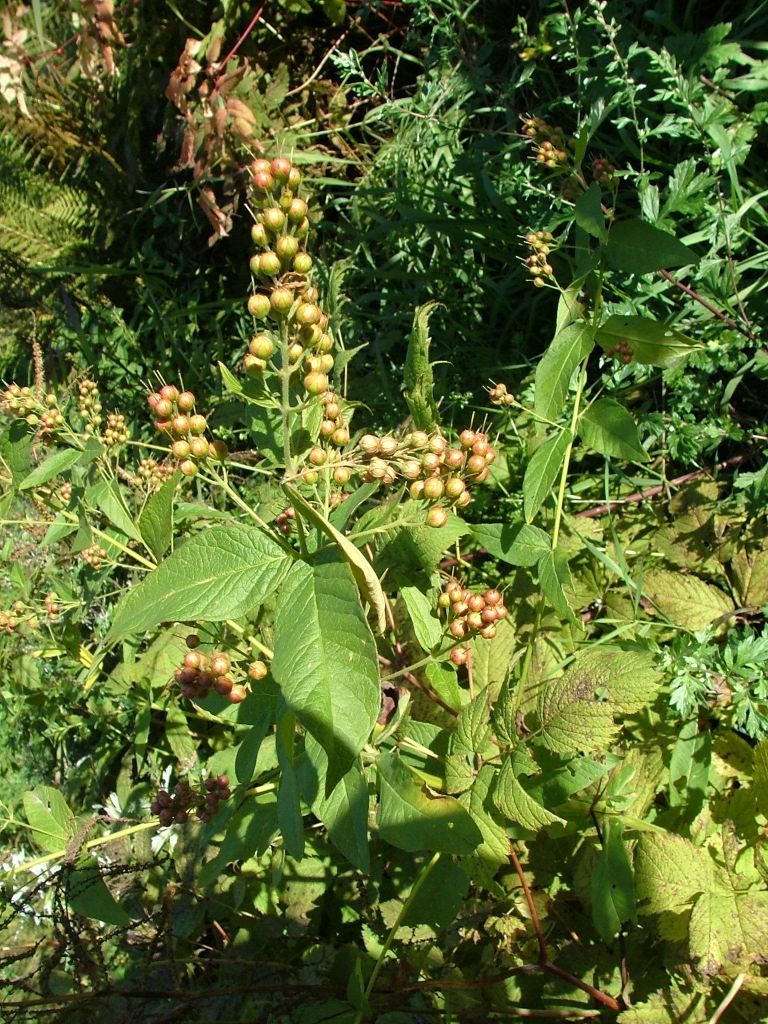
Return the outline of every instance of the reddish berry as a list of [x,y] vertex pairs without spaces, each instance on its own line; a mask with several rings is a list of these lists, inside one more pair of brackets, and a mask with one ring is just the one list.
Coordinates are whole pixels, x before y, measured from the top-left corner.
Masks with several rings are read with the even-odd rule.
[[439,507],[433,507],[429,512],[427,518],[427,524],[432,527],[437,528],[443,527],[446,523],[448,519],[448,514],[445,508]]

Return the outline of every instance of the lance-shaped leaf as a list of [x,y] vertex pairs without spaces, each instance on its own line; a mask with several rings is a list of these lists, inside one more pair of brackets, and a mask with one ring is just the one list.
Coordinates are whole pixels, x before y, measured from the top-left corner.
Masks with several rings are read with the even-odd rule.
[[566,451],[571,440],[571,433],[567,430],[560,430],[548,437],[533,454],[526,468],[523,483],[524,511],[526,522],[530,523],[547,497],[552,491],[561,468]]
[[275,590],[285,576],[293,561],[290,555],[278,542],[257,528],[241,525],[215,526],[191,538],[133,588],[119,604],[107,640],[113,641],[131,633],[145,631],[165,621],[203,620],[216,621],[238,617],[260,603]]
[[574,372],[594,346],[594,331],[591,325],[578,321],[566,327],[555,336],[538,365],[535,377],[535,412],[542,418],[552,421],[557,420],[564,410],[570,382]]
[[439,415],[433,392],[433,376],[429,356],[430,337],[428,327],[430,316],[440,304],[436,302],[429,302],[416,309],[404,367],[404,395],[416,429],[431,431],[439,424]]
[[295,508],[335,543],[349,564],[355,579],[363,595],[376,615],[379,630],[382,634],[386,627],[385,607],[386,601],[378,576],[367,558],[351,541],[316,510],[293,488],[285,485],[284,489],[290,498]]
[[698,262],[699,257],[674,236],[643,221],[632,219],[614,223],[610,230],[606,251],[608,261],[613,268],[635,274],[651,273],[665,268],[685,266]]
[[304,727],[323,747],[328,757],[328,786],[332,787],[349,769],[367,740],[380,711],[380,688],[376,648],[350,568],[337,551],[327,552],[315,565],[297,561],[286,578],[275,622],[275,654],[271,669],[287,703]]

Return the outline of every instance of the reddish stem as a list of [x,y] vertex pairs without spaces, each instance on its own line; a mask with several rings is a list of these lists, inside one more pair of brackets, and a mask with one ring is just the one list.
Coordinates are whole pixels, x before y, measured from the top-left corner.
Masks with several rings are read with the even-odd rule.
[[252,30],[263,13],[267,0],[264,1],[244,31],[237,40],[224,59],[220,63],[220,69],[219,74],[222,73],[227,63],[237,52]]

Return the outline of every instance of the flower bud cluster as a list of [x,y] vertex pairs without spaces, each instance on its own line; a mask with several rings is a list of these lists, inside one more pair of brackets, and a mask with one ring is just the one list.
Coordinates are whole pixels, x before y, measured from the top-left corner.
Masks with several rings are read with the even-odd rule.
[[535,147],[535,158],[537,162],[550,169],[562,169],[567,168],[570,162],[570,155],[569,150],[574,146],[574,140],[566,136],[562,127],[549,125],[546,121],[538,117],[523,117],[522,134],[529,138]]
[[606,356],[616,358],[622,363],[626,365],[632,362],[634,358],[634,352],[630,344],[627,340],[622,339],[612,348],[606,350]]
[[531,251],[530,255],[525,260],[525,264],[528,270],[533,276],[533,283],[537,288],[545,285],[545,278],[554,276],[554,271],[548,260],[553,238],[552,233],[539,230],[535,232],[529,232],[525,237],[525,241]]
[[37,397],[31,388],[13,383],[2,393],[0,405],[3,411],[24,420],[32,426],[39,426],[40,432],[44,437],[53,433],[64,424],[64,418],[58,406],[57,397],[52,393],[48,393],[41,399]]
[[54,591],[49,591],[44,598],[44,605],[48,619],[52,622],[57,621],[60,613],[60,607],[57,595]]
[[598,157],[593,160],[592,165],[592,173],[594,180],[604,187],[610,186],[615,181],[615,166],[606,158]]
[[[467,639],[476,634],[488,640],[495,638],[497,631],[496,623],[508,614],[502,595],[497,589],[489,589],[482,593],[476,593],[462,586],[460,582],[454,578],[449,578],[444,585],[443,590],[438,599],[438,607],[446,611],[449,618],[448,630],[455,639]],[[456,648],[457,654],[451,656],[454,663],[463,664],[466,660],[461,648]]]
[[82,559],[95,570],[100,570],[104,561],[108,556],[108,551],[103,547],[95,543],[84,549],[80,554]]
[[0,611],[0,632],[12,633],[17,629],[26,627],[30,629],[36,628],[38,624],[38,618],[34,611],[28,608],[24,601],[15,600],[8,611]]
[[125,444],[128,439],[128,433],[124,416],[116,413],[110,413],[107,418],[107,425],[102,436],[103,441],[107,447],[115,447],[122,444]]
[[78,384],[78,407],[84,422],[84,429],[86,434],[96,434],[102,422],[101,412],[102,408],[98,392],[98,386],[94,381],[85,379]]
[[202,415],[194,412],[196,401],[195,395],[189,391],[179,391],[174,385],[164,385],[159,391],[148,395],[147,402],[156,417],[155,424],[157,429],[167,433],[172,439],[171,450],[178,461],[178,468],[187,478],[197,475],[200,462],[209,459],[220,461],[227,457],[227,449],[223,441],[216,440],[208,441],[203,435],[208,428],[207,419]]
[[145,487],[151,490],[157,490],[174,474],[176,467],[173,462],[167,461],[160,463],[152,457],[142,458],[138,466],[136,474],[133,479],[134,487]]
[[275,516],[275,524],[280,532],[286,535],[291,533],[292,529],[292,524],[296,517],[295,509],[291,506],[289,506]]
[[211,822],[217,811],[220,803],[230,798],[229,778],[225,774],[205,781],[202,791],[193,790],[188,782],[180,782],[175,785],[171,794],[166,789],[160,789],[150,806],[151,813],[157,815],[161,826],[168,826],[174,824],[182,824],[188,821],[190,814],[194,813],[203,822]]
[[212,690],[236,704],[242,702],[248,694],[244,686],[235,682],[231,675],[232,665],[229,656],[221,652],[203,653],[196,649],[199,643],[197,636],[193,633],[187,640],[188,652],[184,655],[183,665],[174,671],[174,679],[178,683],[182,695],[190,700],[206,698]]
[[487,389],[491,404],[495,406],[509,406],[515,403],[515,396],[507,390],[507,386],[503,383],[496,383]]

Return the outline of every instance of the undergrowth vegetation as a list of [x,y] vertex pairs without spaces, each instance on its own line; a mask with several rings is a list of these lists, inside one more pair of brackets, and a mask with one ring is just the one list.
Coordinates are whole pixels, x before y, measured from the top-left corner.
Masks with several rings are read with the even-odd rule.
[[2,593],[0,624],[2,809],[0,1003],[6,1020],[86,1021],[463,1022],[525,1018],[695,1024],[768,1019],[768,695],[767,352],[761,345],[766,267],[766,18],[755,7],[721,9],[706,24],[699,4],[523,4],[510,38],[508,4],[443,0],[158,4],[37,2],[4,8],[0,68],[0,295]]

